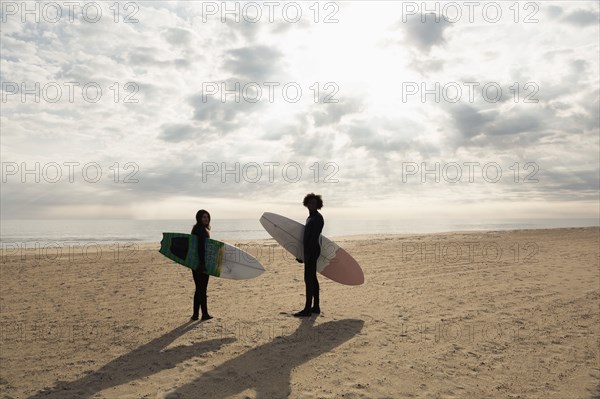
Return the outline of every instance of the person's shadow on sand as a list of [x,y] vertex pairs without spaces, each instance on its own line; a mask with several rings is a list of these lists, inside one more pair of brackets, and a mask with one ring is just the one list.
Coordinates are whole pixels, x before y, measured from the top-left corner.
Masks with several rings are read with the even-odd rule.
[[310,360],[333,349],[354,337],[363,327],[365,321],[349,319],[329,322],[313,327],[314,318],[304,319],[296,331],[291,335],[277,338],[273,341],[257,347],[237,357],[226,362],[203,374],[197,379],[177,389],[169,394],[168,398],[178,399],[199,398],[209,398],[213,399],[229,397],[240,393],[247,389],[252,389],[256,391],[257,398],[266,398],[270,399],[287,398],[290,394],[290,376],[293,369]]
[[[167,397],[184,399],[193,398],[225,398],[239,393],[247,389],[255,389],[258,398],[276,398],[287,397],[290,393],[290,376],[293,369],[315,357],[327,352],[349,340],[361,331],[365,321],[349,319],[329,322],[313,327],[314,318],[304,319],[293,334],[276,338],[272,341],[257,347],[217,366],[190,383],[184,385],[169,393]],[[98,370],[73,382],[62,382],[52,389],[41,391],[28,399],[41,399],[88,398],[105,389],[134,381],[170,368],[176,367],[179,363],[203,353],[218,350],[222,345],[236,341],[232,338],[215,339],[188,346],[181,346],[161,351],[178,337],[188,331],[194,324],[184,324],[170,332],[110,362]]]
[[164,350],[173,341],[195,327],[195,324],[188,322],[124,355],[113,360],[97,370],[77,380],[69,382],[58,382],[55,387],[42,390],[28,399],[43,399],[88,398],[105,389],[137,380],[164,370],[176,367],[179,363],[205,353],[218,350],[221,346],[236,341],[232,338],[214,339],[197,343],[187,346],[179,346]]

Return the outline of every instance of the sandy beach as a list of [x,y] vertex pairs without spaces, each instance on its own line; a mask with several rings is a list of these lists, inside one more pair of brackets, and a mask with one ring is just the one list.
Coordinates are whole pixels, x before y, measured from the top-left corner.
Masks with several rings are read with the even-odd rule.
[[303,269],[273,241],[232,242],[258,257],[268,271],[254,280],[238,281],[210,278],[208,306],[214,320],[190,323],[194,285],[190,270],[175,264],[157,252],[159,244],[116,244],[102,247],[95,245],[23,250],[5,247],[2,253],[0,301],[1,332],[0,387],[1,398],[413,398],[600,398],[600,273],[599,228],[558,229],[452,233],[417,235],[377,235],[334,238],[363,265],[366,284],[355,287],[343,286],[320,276],[322,314],[302,321],[290,315],[304,306]]

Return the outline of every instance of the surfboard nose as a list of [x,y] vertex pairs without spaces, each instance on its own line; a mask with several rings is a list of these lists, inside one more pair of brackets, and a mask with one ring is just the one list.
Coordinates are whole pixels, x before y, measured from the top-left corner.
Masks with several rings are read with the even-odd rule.
[[321,273],[322,274],[327,277],[342,284],[349,285],[360,285],[364,283],[364,275],[362,270],[354,258],[343,249],[339,248],[336,252],[335,256],[324,269]]

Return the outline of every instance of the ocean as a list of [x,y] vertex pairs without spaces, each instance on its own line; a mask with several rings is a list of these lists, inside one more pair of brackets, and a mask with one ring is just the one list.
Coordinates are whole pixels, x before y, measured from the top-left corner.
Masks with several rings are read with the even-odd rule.
[[[0,242],[3,246],[9,243],[24,243],[46,245],[50,243],[61,244],[72,242],[83,243],[97,243],[102,244],[132,242],[142,243],[161,242],[162,232],[190,232],[193,224],[193,220],[146,220],[104,219],[102,220],[1,220],[0,225]],[[599,226],[600,222],[596,219],[518,219],[441,222],[410,220],[338,220],[327,217],[323,234],[329,237],[370,234],[414,234],[454,231],[477,231]],[[224,241],[270,239],[258,220],[249,219],[224,219],[212,221],[211,238]]]

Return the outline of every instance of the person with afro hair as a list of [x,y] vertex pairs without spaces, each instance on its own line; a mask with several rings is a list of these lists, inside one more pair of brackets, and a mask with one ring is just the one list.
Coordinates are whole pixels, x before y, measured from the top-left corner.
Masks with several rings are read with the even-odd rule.
[[303,310],[294,314],[295,317],[309,317],[313,314],[320,314],[319,291],[319,284],[317,278],[317,261],[321,252],[321,235],[324,225],[324,220],[322,215],[317,211],[323,207],[323,201],[320,195],[312,193],[305,195],[303,205],[308,208],[309,216],[306,221],[303,239],[304,259],[295,259],[300,263],[304,263],[304,278],[306,289],[306,302]]

